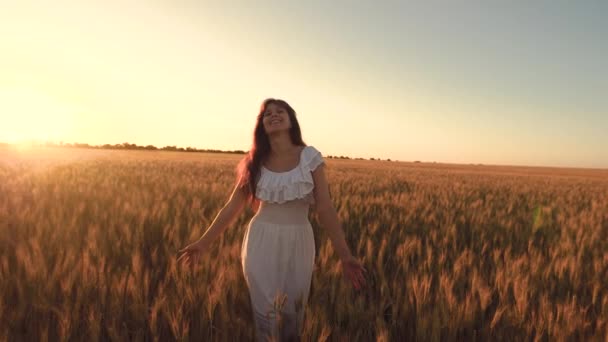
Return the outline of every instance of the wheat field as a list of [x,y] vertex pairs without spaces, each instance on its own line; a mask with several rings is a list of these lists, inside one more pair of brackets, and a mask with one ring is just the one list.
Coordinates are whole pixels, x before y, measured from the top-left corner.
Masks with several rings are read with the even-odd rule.
[[[357,293],[343,277],[327,235],[311,210],[317,252],[310,296],[305,308],[304,341],[394,341],[579,340],[608,341],[608,170],[591,170],[326,159],[330,192],[353,254],[362,260],[367,271],[367,288]],[[234,184],[234,168],[242,155],[56,148],[21,150],[0,148],[0,341],[114,340],[157,341],[251,341],[254,333],[252,313],[240,262],[240,249],[246,226],[254,213],[248,207],[191,271],[176,266],[175,252],[203,234],[227,199]]]

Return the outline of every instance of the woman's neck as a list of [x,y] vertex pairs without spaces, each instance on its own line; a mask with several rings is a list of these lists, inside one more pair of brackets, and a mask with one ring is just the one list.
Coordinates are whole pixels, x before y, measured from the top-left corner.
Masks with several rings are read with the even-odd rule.
[[290,154],[292,152],[295,145],[292,143],[290,135],[286,130],[281,132],[277,132],[275,135],[269,136],[269,140],[271,149],[271,154],[279,156],[286,155]]

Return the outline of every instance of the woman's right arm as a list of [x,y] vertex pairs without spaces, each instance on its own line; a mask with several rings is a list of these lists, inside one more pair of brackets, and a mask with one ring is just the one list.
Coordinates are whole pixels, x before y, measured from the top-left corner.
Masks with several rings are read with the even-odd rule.
[[246,196],[245,189],[240,187],[241,182],[237,182],[229,199],[216,216],[212,223],[204,234],[200,237],[196,243],[201,245],[204,252],[216,238],[220,236],[233,222],[240,214],[246,205]]

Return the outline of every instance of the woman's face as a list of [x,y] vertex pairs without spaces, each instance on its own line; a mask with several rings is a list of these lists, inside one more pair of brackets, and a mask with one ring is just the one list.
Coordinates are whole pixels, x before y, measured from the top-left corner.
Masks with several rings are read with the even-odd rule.
[[291,124],[287,110],[275,103],[270,103],[266,108],[263,114],[263,125],[266,132],[268,134],[283,130],[288,130],[291,128]]

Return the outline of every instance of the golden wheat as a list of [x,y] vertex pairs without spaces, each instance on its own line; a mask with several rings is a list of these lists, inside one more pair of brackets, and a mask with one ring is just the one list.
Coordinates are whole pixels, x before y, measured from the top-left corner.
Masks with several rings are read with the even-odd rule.
[[[334,251],[315,214],[311,215],[318,250],[310,297],[305,306],[304,339],[325,341],[454,340],[605,340],[608,334],[608,171],[590,170],[357,161],[326,159],[331,194],[353,253],[361,259],[368,270],[367,288],[358,293],[342,278]],[[0,340],[251,340],[254,332],[251,307],[240,263],[240,249],[246,226],[253,213],[248,209],[216,242],[193,270],[180,269],[175,260],[176,251],[202,234],[227,199],[234,182],[234,167],[241,156],[197,153],[47,149],[27,151],[0,149]]]

